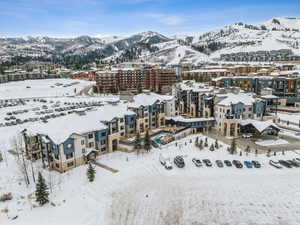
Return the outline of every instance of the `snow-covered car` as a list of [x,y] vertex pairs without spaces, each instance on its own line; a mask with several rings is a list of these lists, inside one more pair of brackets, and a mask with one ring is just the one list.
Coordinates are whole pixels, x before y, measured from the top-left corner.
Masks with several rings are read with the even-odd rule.
[[289,162],[292,167],[296,167],[296,168],[300,167],[300,163],[296,162],[298,161],[291,160],[287,160],[287,162]]
[[202,165],[202,164],[201,160],[194,158],[193,157],[192,161],[195,165],[197,167],[201,167]]
[[162,165],[167,169],[172,169],[172,164],[170,158],[165,156],[162,154],[159,155],[159,160]]
[[171,160],[168,158],[165,162],[165,168],[169,170],[173,168]]
[[174,159],[174,163],[178,168],[182,168],[186,165],[185,164],[184,160],[182,156],[176,156]]

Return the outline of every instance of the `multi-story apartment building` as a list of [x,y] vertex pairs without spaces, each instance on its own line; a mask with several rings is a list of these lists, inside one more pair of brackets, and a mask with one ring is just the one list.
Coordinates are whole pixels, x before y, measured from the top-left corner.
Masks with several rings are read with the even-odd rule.
[[280,97],[286,98],[291,97],[300,97],[300,77],[296,76],[253,76],[254,77],[248,76],[241,77],[227,77],[217,78],[212,81],[212,85],[220,87],[238,87],[243,90],[253,92],[260,95],[263,88],[271,88],[273,91],[273,95]]
[[179,113],[191,117],[202,117],[206,118],[213,117],[213,100],[214,102],[213,95],[213,88],[206,86],[202,84],[191,81],[187,81],[181,83],[176,86],[176,95],[179,107]]
[[21,70],[8,70],[4,71],[4,74],[0,74],[0,83],[4,83],[12,81],[19,81],[31,79],[41,79],[54,78],[58,78],[60,77],[58,74],[48,73],[44,71],[35,70],[31,72],[29,72]]
[[171,87],[177,80],[175,70],[171,69],[124,69],[104,71],[98,71],[95,78],[96,82],[96,91],[100,93],[117,93],[121,91],[125,91],[140,92],[144,89],[146,89],[157,92],[166,93],[170,91]]
[[63,172],[85,163],[90,159],[94,159],[97,155],[112,152],[118,150],[125,150],[119,145],[120,140],[126,139],[133,136],[137,133],[141,133],[165,126],[165,116],[177,115],[175,106],[175,98],[172,96],[165,96],[152,93],[143,93],[138,95],[130,102],[111,101],[94,111],[88,111],[81,115],[73,114],[63,117],[56,118],[45,123],[41,123],[37,125],[29,127],[23,133],[26,146],[26,150],[28,158],[35,160],[42,158],[45,165],[58,171]]
[[188,71],[183,72],[182,75],[182,79],[185,80],[196,80],[202,82],[206,82],[211,81],[212,78],[223,77],[225,77],[233,74],[227,69],[223,68],[219,68],[217,69],[200,69]]
[[247,119],[262,119],[265,113],[266,103],[263,101],[254,97],[252,94],[240,93],[235,94],[233,93],[222,95],[216,95],[215,100],[215,107],[214,105],[215,111],[216,127],[219,133],[225,136],[230,136],[237,137],[240,131],[240,121]]

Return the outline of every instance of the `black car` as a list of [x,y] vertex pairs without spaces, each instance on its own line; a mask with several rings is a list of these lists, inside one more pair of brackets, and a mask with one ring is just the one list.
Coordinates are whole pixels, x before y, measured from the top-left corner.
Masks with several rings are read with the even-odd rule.
[[220,168],[224,167],[223,162],[220,160],[216,160],[216,163],[219,168]]
[[203,162],[207,167],[212,167],[212,164],[210,160],[208,159],[204,159]]
[[284,160],[280,160],[278,161],[279,163],[280,164],[285,167],[288,168],[292,168],[292,165],[288,162]]
[[296,167],[296,168],[300,167],[300,165],[297,161],[291,160],[287,160],[288,164],[289,162],[292,167]]
[[261,168],[261,164],[257,161],[253,160],[252,163],[255,168]]
[[182,156],[176,156],[174,159],[174,163],[178,168],[182,168],[186,165],[185,164],[184,160]]
[[233,160],[233,164],[237,167],[235,168],[243,168],[243,164],[238,160]]
[[232,165],[232,163],[228,160],[224,160],[224,162],[227,167],[231,167]]

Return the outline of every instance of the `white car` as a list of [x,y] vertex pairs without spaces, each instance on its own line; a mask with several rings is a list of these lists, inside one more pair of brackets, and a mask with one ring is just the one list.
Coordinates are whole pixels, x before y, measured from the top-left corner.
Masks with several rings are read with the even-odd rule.
[[167,157],[162,154],[160,154],[159,159],[160,163],[167,169],[170,170],[168,169],[172,169],[172,163],[169,157]]

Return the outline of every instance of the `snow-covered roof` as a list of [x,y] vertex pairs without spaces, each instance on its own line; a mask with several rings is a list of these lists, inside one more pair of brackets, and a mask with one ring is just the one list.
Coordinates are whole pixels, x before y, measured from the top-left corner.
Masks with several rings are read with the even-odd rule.
[[275,127],[275,128],[279,129],[276,124],[275,124],[270,120],[262,121],[250,119],[245,119],[247,120],[243,120],[239,123],[243,126],[250,124],[252,124],[260,133],[262,132],[271,126]]
[[219,102],[218,105],[222,105],[229,106],[232,104],[243,103],[245,105],[252,105],[255,101],[255,100],[252,94],[246,93],[240,93],[236,94],[232,93],[228,93],[226,98]]
[[125,115],[134,115],[135,113],[128,110],[126,104],[110,105],[109,104],[101,107],[97,110],[86,112],[86,115],[82,116],[75,114],[71,114],[67,116],[51,119],[46,123],[41,122],[33,124],[27,128],[29,134],[42,134],[47,135],[57,144],[59,144],[66,140],[71,134],[82,134],[93,131],[100,130],[107,128],[107,126],[102,122],[109,121],[117,117],[119,118]]
[[138,107],[143,106],[152,105],[157,101],[169,101],[174,99],[174,96],[166,95],[162,95],[151,92],[147,92],[149,93],[142,93],[134,96],[133,98],[134,102],[128,104],[129,107]]
[[218,72],[228,72],[228,70],[226,69],[197,69],[199,70],[194,70],[183,72],[186,73],[208,73],[213,72],[211,73]]
[[197,122],[210,121],[214,121],[215,119],[214,117],[206,118],[185,118],[181,116],[177,116],[175,117],[166,117],[167,120],[172,120],[178,122]]
[[280,97],[273,95],[263,95],[265,96],[261,96],[261,98],[268,99],[277,99]]

